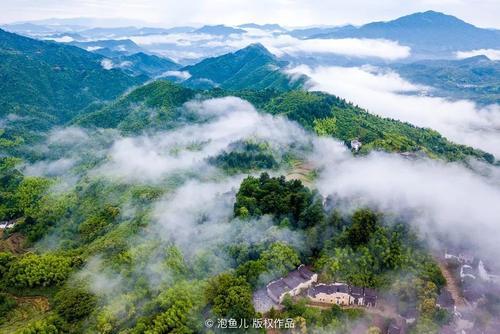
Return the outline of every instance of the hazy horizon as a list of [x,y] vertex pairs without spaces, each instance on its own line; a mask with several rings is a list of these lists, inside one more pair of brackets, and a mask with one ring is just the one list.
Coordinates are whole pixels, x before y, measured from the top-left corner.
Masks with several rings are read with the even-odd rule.
[[431,0],[414,0],[401,3],[395,0],[385,0],[375,3],[365,0],[355,0],[348,3],[331,2],[326,4],[316,0],[303,3],[293,0],[254,1],[250,4],[240,0],[236,1],[221,0],[209,3],[199,0],[177,3],[170,1],[148,0],[138,4],[128,0],[82,1],[72,0],[62,3],[51,0],[34,1],[30,0],[24,0],[11,3],[1,0],[0,23],[3,24],[54,19],[93,19],[98,23],[91,26],[106,26],[113,27],[129,25],[167,27],[191,25],[198,26],[206,24],[215,24],[238,25],[247,23],[268,24],[279,24],[286,27],[339,26],[348,24],[359,25],[375,21],[387,21],[417,12],[432,10],[455,16],[479,27],[500,29],[500,22],[496,14],[500,8],[500,4],[493,0],[480,1],[450,0],[441,1]]

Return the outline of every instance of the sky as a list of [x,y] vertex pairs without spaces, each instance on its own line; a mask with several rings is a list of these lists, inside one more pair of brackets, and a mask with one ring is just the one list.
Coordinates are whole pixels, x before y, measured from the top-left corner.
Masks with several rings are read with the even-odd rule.
[[333,0],[329,1],[321,0],[191,0],[184,1],[172,0],[64,0],[0,0],[0,23],[5,23],[52,18],[90,17],[120,19],[114,24],[129,23],[140,25],[141,21],[148,25],[165,26],[194,25],[223,23],[233,25],[251,22],[262,23],[277,23],[289,27],[298,26],[360,24],[380,20],[389,20],[418,11],[434,10],[453,15],[481,27],[500,28],[498,17],[500,10],[500,0],[360,0]]

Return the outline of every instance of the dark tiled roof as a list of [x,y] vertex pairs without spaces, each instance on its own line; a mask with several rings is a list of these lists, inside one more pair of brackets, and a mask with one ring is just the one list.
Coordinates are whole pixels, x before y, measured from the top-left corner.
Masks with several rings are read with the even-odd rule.
[[447,308],[449,307],[453,307],[454,305],[455,304],[451,294],[448,290],[443,288],[439,296],[438,297],[437,304],[441,307]]
[[270,283],[267,286],[269,290],[274,296],[279,298],[282,294],[289,291],[310,280],[314,274],[313,272],[308,269],[303,265],[301,265],[295,270],[291,272],[285,277]]
[[287,284],[290,289],[296,288],[299,285],[309,280],[303,277],[298,270],[297,270],[290,272],[287,276],[283,278],[284,282]]
[[362,297],[364,294],[364,289],[361,287],[351,286],[350,289],[350,294],[354,297]]
[[269,283],[267,287],[271,294],[277,298],[278,298],[284,293],[290,290],[283,280],[284,279],[280,279]]
[[299,266],[297,270],[301,275],[303,277],[307,279],[308,280],[310,280],[315,274],[314,272],[310,271],[307,267],[302,264],[302,265]]
[[321,285],[317,285],[309,290],[308,294],[313,297],[314,297],[320,293],[322,293],[330,295],[338,292],[341,293],[349,293],[349,288],[347,284],[328,284],[330,285],[323,284],[319,284]]

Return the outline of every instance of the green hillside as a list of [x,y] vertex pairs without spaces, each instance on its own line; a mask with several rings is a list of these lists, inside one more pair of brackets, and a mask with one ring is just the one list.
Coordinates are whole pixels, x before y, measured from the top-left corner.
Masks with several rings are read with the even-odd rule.
[[73,123],[82,126],[108,128],[119,128],[127,132],[137,132],[149,128],[166,128],[171,121],[175,121],[176,112],[176,108],[194,97],[195,91],[163,80],[159,80],[138,88],[125,96],[99,110],[81,116],[75,119]]
[[38,116],[55,124],[59,124],[69,120],[93,102],[113,100],[127,89],[144,81],[146,77],[132,77],[117,69],[105,70],[101,65],[102,56],[87,52],[77,47],[35,40],[0,30],[0,89],[2,93],[0,97],[0,116],[11,114],[27,116]]
[[205,91],[197,91],[164,81],[156,81],[137,89],[115,102],[99,110],[76,119],[74,123],[82,126],[118,128],[127,132],[139,132],[152,128],[168,128],[174,125],[181,115],[187,117],[180,106],[198,94],[199,98],[207,98],[229,96],[237,96],[247,100],[262,111],[275,115],[283,115],[320,135],[326,135],[347,142],[357,138],[364,144],[360,153],[376,150],[416,154],[421,151],[430,156],[451,161],[463,160],[472,157],[494,163],[494,157],[488,153],[462,145],[455,144],[449,141],[434,130],[421,128],[395,120],[378,117],[344,100],[330,94],[297,90],[282,92],[273,89],[232,91],[219,88]]
[[281,71],[288,63],[277,60],[265,47],[260,44],[252,44],[238,51],[220,56],[206,59],[194,65],[184,67],[182,70],[190,73],[191,77],[182,84],[195,88],[200,88],[205,89],[213,87],[220,87],[226,89],[236,90],[243,89],[260,89],[271,88],[279,90],[286,90],[296,88],[303,84],[302,80],[293,81]]
[[460,60],[426,60],[413,63],[393,65],[393,67],[400,75],[409,80],[416,83],[430,86],[436,88],[431,93],[435,95],[460,99],[470,99],[482,104],[487,104],[500,103],[500,62],[491,60],[484,56],[478,56]]

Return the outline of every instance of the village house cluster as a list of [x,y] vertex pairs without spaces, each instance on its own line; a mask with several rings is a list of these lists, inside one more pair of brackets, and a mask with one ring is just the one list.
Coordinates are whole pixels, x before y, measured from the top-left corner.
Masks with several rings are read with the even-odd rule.
[[310,270],[305,265],[300,265],[297,269],[291,272],[286,276],[271,282],[267,285],[266,290],[269,297],[277,304],[281,304],[287,295],[293,297],[303,293],[313,303],[335,304],[341,306],[361,306],[372,307],[376,305],[377,295],[373,289],[353,286],[343,283],[332,283],[330,284],[318,283],[318,275]]
[[467,305],[475,307],[483,297],[485,293],[500,290],[500,275],[492,273],[491,269],[480,259],[477,258],[472,254],[466,251],[449,250],[445,252],[444,257],[448,264],[454,265],[457,267],[456,274],[460,281],[461,293]]

